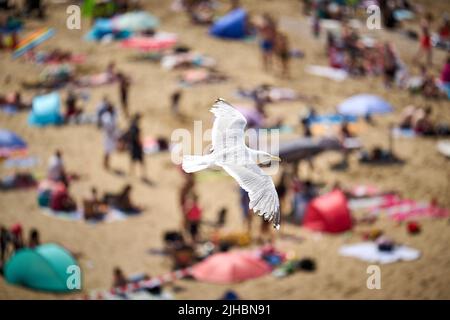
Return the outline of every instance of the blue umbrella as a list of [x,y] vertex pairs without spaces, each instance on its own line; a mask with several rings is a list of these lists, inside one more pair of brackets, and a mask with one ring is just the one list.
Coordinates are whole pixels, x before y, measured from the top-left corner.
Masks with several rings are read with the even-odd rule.
[[351,97],[342,102],[337,108],[338,112],[343,115],[364,116],[375,114],[379,114],[388,113],[393,111],[393,107],[387,102],[381,98],[377,96],[368,94],[360,94]]
[[8,130],[0,129],[0,149],[21,149],[26,148],[26,144],[25,141],[16,134],[15,133]]

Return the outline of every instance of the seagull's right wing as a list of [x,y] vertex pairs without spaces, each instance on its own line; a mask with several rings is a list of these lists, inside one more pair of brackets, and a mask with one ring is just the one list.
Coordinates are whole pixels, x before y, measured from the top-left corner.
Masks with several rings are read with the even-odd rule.
[[255,211],[258,215],[263,216],[266,221],[272,221],[275,228],[279,230],[280,222],[280,208],[278,195],[271,177],[265,173],[257,164],[248,164],[243,166],[237,165],[231,165],[227,164],[222,166],[227,173],[235,179],[244,190],[248,192],[250,202],[249,207]]
[[211,151],[219,152],[230,147],[241,146],[245,145],[244,136],[244,132],[247,122],[243,115],[233,107],[222,99],[218,99],[213,106],[210,111],[215,115],[215,119],[212,130],[212,146]]

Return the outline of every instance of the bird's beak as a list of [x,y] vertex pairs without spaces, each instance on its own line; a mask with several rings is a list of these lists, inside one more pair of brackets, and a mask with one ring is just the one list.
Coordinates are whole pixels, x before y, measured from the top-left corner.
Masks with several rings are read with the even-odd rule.
[[281,162],[281,158],[280,158],[277,156],[275,156],[271,155],[271,159],[275,161]]

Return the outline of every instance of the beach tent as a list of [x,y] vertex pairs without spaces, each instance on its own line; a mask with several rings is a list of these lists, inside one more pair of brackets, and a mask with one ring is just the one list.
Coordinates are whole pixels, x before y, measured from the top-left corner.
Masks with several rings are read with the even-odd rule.
[[381,98],[375,95],[365,94],[360,94],[351,97],[342,102],[337,108],[338,112],[343,115],[364,116],[368,115],[377,114],[389,113],[393,111],[393,107],[387,102]]
[[97,41],[101,40],[104,36],[111,36],[115,39],[125,39],[131,36],[133,32],[126,30],[120,30],[115,28],[113,23],[113,19],[105,18],[100,18],[95,20],[95,22],[90,31],[86,34],[85,39],[89,41]]
[[17,152],[25,150],[27,146],[24,140],[16,134],[13,132],[8,130],[2,129],[0,129],[0,157],[8,157],[13,154]]
[[334,191],[318,197],[311,201],[308,205],[303,222],[304,227],[311,230],[316,231],[335,233],[342,232],[348,230],[352,227],[352,223],[350,211],[348,207],[347,200],[343,192],[335,189]]
[[158,26],[159,22],[157,18],[148,13],[144,11],[138,11],[136,12],[131,12],[115,16],[112,21],[114,29],[120,30],[124,31],[124,30],[132,32],[136,32],[150,30],[154,30]]
[[60,124],[64,121],[60,113],[60,97],[59,93],[55,92],[48,94],[35,97],[32,102],[32,109],[29,115],[28,120],[29,124],[33,126],[38,126],[55,125]]
[[135,32],[143,31],[151,29],[152,30],[158,26],[158,20],[153,16],[145,12],[131,12],[121,15],[117,15],[112,18],[100,18],[96,19],[94,24],[91,29],[85,37],[88,40],[100,41],[104,36],[112,36],[116,39],[127,39]]
[[271,268],[265,261],[258,257],[255,253],[246,251],[233,251],[229,252],[217,253],[207,258],[203,261],[192,267],[192,275],[196,280],[214,283],[225,284],[238,282],[262,276],[270,272]]
[[214,36],[222,38],[237,39],[243,39],[246,35],[246,28],[247,12],[240,8],[239,8],[232,11],[226,15],[217,20],[210,28],[209,33]]
[[68,277],[73,273],[67,272],[70,266],[77,266],[77,262],[67,250],[60,246],[52,243],[48,243],[39,246],[34,249],[27,248],[18,250],[6,263],[4,269],[4,275],[6,280],[12,284],[19,285],[38,290],[53,292],[66,292],[71,291],[67,285]]

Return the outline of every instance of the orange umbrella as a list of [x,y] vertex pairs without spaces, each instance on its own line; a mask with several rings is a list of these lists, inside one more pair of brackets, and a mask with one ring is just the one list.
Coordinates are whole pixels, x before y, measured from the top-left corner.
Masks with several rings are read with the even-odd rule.
[[271,272],[271,268],[265,261],[258,257],[255,253],[246,251],[231,251],[233,252],[218,253],[209,257],[192,268],[192,276],[198,280],[207,282],[224,284],[238,282],[259,277]]

